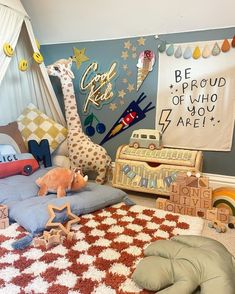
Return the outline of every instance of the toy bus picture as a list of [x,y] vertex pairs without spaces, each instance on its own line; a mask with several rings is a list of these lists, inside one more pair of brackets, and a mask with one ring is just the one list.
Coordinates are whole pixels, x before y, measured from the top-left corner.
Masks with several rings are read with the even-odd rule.
[[31,174],[39,168],[39,165],[36,159],[34,158],[32,154],[28,153],[24,153],[22,154],[8,154],[0,155],[0,178],[2,178],[14,175],[19,174],[27,176]]

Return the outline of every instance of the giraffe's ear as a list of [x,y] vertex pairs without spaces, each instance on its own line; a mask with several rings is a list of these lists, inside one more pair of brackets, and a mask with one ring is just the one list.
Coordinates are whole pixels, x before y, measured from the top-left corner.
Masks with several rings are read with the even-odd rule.
[[67,69],[67,74],[68,74],[70,78],[74,79],[75,77],[73,73],[70,69]]

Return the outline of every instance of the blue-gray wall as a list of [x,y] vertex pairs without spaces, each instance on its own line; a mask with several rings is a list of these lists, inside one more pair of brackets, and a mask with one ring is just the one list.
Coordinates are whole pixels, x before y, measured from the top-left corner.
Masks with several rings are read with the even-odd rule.
[[[117,77],[114,82],[114,97],[111,102],[118,106],[115,112],[109,109],[110,104],[106,104],[100,110],[90,106],[88,113],[92,113],[102,122],[106,125],[106,131],[103,135],[96,132],[92,139],[93,141],[100,143],[105,135],[130,103],[138,98],[142,91],[148,96],[140,105],[142,109],[150,102],[155,106],[156,102],[157,88],[157,79],[158,57],[157,47],[159,40],[156,40],[154,36],[145,36],[145,45],[139,45],[138,38],[88,42],[71,43],[41,46],[41,53],[43,54],[46,65],[50,64],[61,58],[67,58],[73,54],[73,48],[86,49],[85,54],[89,57],[89,61],[82,63],[81,67],[77,69],[75,62],[72,69],[75,75],[74,84],[79,114],[83,123],[88,114],[84,114],[83,107],[87,93],[82,93],[79,86],[81,77],[88,65],[92,62],[98,62],[99,66],[98,72],[102,73],[108,70],[113,61],[118,63]],[[235,175],[235,156],[234,137],[233,139],[233,146],[231,152],[203,152],[204,156],[203,172],[228,175]],[[227,38],[232,38],[235,34],[235,28],[222,29],[183,33],[160,35],[159,38],[169,43],[180,43],[198,41],[215,40]],[[123,83],[123,79],[127,78],[129,83],[134,85],[136,90],[137,60],[140,52],[147,49],[154,51],[156,55],[156,62],[154,66],[153,71],[149,74],[138,92],[135,90],[130,92],[127,89],[127,84]],[[107,142],[104,146],[114,160],[117,148],[122,144],[128,143],[130,135],[134,129],[143,128],[155,128],[155,109],[146,113],[146,118],[131,127]],[[51,80],[59,101],[63,110],[63,96],[58,78],[52,78]],[[123,89],[127,92],[124,98],[124,105],[120,105],[120,99],[117,92]],[[124,48],[124,43],[130,40],[132,47],[136,47],[136,51],[134,51]],[[124,60],[121,56],[126,49],[129,55],[128,59]],[[122,66],[124,64],[128,64],[129,76]]]

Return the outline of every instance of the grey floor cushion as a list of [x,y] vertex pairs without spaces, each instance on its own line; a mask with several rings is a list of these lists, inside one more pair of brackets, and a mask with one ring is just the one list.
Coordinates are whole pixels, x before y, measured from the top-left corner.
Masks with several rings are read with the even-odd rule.
[[[89,182],[86,187],[78,192],[74,192],[68,193],[66,197],[58,198],[57,199],[56,194],[49,194],[44,197],[37,196],[38,189],[39,189],[35,182],[35,180],[45,174],[50,169],[40,169],[33,174],[29,176],[18,175],[6,178],[0,180],[0,204],[6,204],[9,208],[9,217],[11,222],[16,222],[25,228],[29,232],[34,234],[42,232],[45,229],[45,225],[49,218],[48,210],[47,209],[49,203],[57,206],[61,206],[66,203],[69,202],[73,213],[77,215],[86,214],[105,207],[111,205],[121,202],[124,202],[129,205],[134,204],[127,196],[125,192],[119,189],[104,185],[98,185],[95,183]],[[59,213],[55,221],[64,221],[66,217],[65,211],[64,213]]]
[[146,257],[140,261],[132,276],[135,282],[141,287],[151,291],[157,291],[158,294],[190,294],[194,293],[209,294],[235,294],[235,262],[234,258],[220,242],[201,236],[177,236],[169,240],[160,240],[151,244],[146,248],[144,253]]

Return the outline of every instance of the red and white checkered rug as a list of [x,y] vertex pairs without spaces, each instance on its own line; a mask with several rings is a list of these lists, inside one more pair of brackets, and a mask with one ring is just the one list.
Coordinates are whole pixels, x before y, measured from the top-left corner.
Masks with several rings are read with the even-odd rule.
[[140,259],[143,258],[143,250],[150,243],[157,240],[169,238],[178,234],[200,234],[203,224],[203,220],[193,217],[176,215],[163,211],[144,207],[136,205],[129,207],[122,203],[81,217],[81,223],[72,227],[76,234],[76,240],[69,241],[65,240],[62,244],[48,250],[31,246],[24,250],[20,251],[13,250],[11,245],[14,240],[25,236],[25,231],[16,224],[0,231],[0,294],[46,293],[65,294],[108,294],[151,293],[139,288],[131,279],[131,275]]

